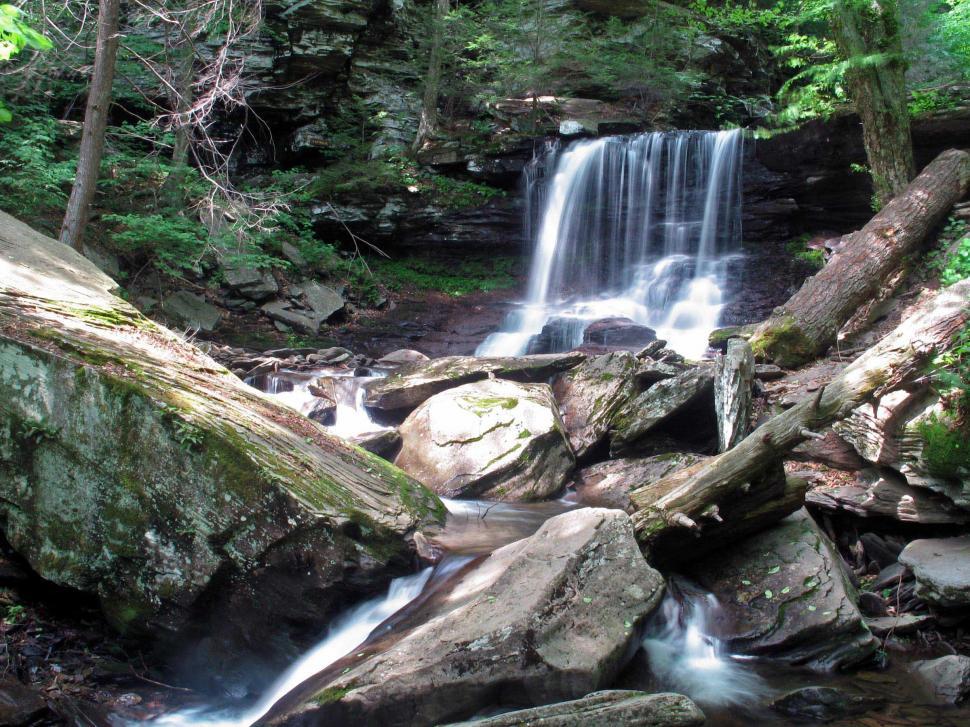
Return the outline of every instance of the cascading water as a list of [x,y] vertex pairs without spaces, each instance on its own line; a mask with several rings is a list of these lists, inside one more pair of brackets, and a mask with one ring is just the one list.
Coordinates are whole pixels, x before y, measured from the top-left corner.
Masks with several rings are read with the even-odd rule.
[[702,705],[749,705],[757,702],[766,692],[766,686],[755,673],[743,666],[737,658],[726,653],[722,643],[713,633],[712,622],[719,606],[715,596],[680,578],[671,577],[662,604],[649,623],[642,644],[647,656],[651,672],[662,688],[687,695]]
[[[580,344],[584,327],[598,318],[625,317],[655,329],[676,351],[696,359],[704,354],[707,336],[718,324],[729,263],[739,255],[742,135],[739,130],[716,132],[678,131],[580,141],[562,149],[553,144],[526,169],[526,234],[535,242],[526,301],[510,315],[502,330],[489,336],[475,352],[479,355],[520,355],[528,352],[531,339],[553,318],[565,319],[560,328],[568,332],[557,344],[562,351]],[[551,178],[544,180],[542,170],[552,170]]]

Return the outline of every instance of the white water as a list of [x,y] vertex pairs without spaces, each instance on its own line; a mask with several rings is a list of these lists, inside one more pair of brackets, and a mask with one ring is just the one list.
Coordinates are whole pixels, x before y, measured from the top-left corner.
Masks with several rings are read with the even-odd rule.
[[328,378],[333,381],[336,407],[334,423],[324,427],[335,436],[347,439],[388,429],[372,421],[364,406],[367,382],[382,378],[378,376],[354,376],[352,371],[322,369],[309,372],[291,372],[283,371],[266,375],[264,390],[288,406],[305,415],[309,415],[320,400],[309,391],[311,384],[319,378]]
[[766,688],[760,677],[744,667],[742,658],[727,654],[723,644],[713,633],[712,619],[719,607],[715,595],[693,588],[685,589],[677,579],[672,579],[661,606],[650,622],[642,643],[647,655],[650,668],[660,687],[684,694],[702,705],[742,705],[754,703],[765,694]]
[[[531,339],[553,318],[569,318],[567,340],[557,342],[563,351],[581,344],[584,326],[601,318],[625,317],[652,328],[674,349],[690,358],[700,358],[706,350],[707,335],[718,325],[730,263],[738,257],[740,247],[740,182],[741,132],[736,130],[720,132],[664,132],[577,142],[562,151],[552,145],[526,169],[526,231],[535,244],[526,301],[506,319],[503,329],[489,336],[475,352],[479,355],[520,355],[528,352]],[[550,180],[541,178],[543,169],[553,169]]]
[[384,597],[369,601],[349,610],[334,620],[325,638],[296,662],[277,679],[252,707],[238,711],[229,710],[210,712],[198,709],[184,711],[160,717],[153,722],[163,727],[249,727],[266,714],[274,704],[295,688],[365,642],[370,634],[383,622],[418,597],[430,579],[433,569],[428,567],[416,575],[395,579]]

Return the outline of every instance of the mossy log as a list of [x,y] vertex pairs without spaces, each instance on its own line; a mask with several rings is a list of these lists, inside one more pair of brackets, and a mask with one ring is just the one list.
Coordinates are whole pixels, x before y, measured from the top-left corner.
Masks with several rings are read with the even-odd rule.
[[784,366],[798,366],[821,354],[834,342],[841,328],[862,306],[873,298],[887,279],[899,269],[905,257],[914,253],[956,202],[970,191],[970,154],[960,150],[949,150],[939,154],[903,192],[893,199],[860,231],[846,237],[843,247],[819,273],[805,281],[801,288],[765,322],[758,326],[750,340],[754,353]]
[[948,346],[957,332],[966,324],[970,307],[970,281],[964,281],[925,299],[913,314],[845,369],[828,384],[783,413],[772,418],[727,452],[674,473],[651,485],[631,492],[631,501],[636,509],[633,518],[638,537],[646,551],[672,529],[679,528],[700,532],[705,522],[720,517],[718,508],[748,490],[756,479],[779,462],[790,449],[813,436],[813,432],[847,416],[858,406],[921,376],[927,363],[934,354]]
[[443,507],[435,495],[386,461],[328,435],[320,426],[249,387],[190,344],[147,319],[112,292],[117,285],[76,252],[0,212],[0,525],[12,545],[44,579],[97,595],[110,621],[120,630],[154,635],[204,627],[209,619],[242,638],[259,633],[257,648],[269,652],[282,624],[312,630],[350,598],[362,595],[408,565],[408,534],[443,517]]

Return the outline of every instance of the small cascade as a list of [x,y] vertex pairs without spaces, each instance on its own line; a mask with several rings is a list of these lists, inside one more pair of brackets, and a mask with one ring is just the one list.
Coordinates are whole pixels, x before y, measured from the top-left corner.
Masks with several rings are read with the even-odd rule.
[[648,623],[642,643],[653,675],[662,689],[685,694],[701,705],[750,705],[758,702],[766,693],[766,687],[760,677],[745,666],[741,658],[727,654],[723,644],[714,634],[713,623],[720,606],[714,596],[682,578],[671,577],[661,606]]
[[364,405],[367,383],[383,377],[378,370],[368,369],[376,375],[370,376],[355,376],[353,371],[337,369],[323,369],[305,372],[281,371],[245,381],[251,385],[275,397],[281,402],[301,413],[312,418],[316,407],[320,406],[321,400],[310,391],[310,387],[322,377],[332,381],[335,406],[332,423],[324,425],[328,431],[336,436],[346,439],[382,431],[387,428],[372,421]]
[[488,337],[475,352],[479,355],[520,355],[529,352],[529,343],[552,318],[573,319],[580,324],[565,327],[571,334],[561,344],[564,351],[581,343],[584,326],[601,318],[625,317],[655,329],[659,336],[682,354],[698,359],[706,349],[707,334],[718,325],[730,264],[740,254],[741,134],[739,130],[716,132],[677,131],[580,141],[563,149],[553,143],[527,167],[524,177],[526,200],[525,227],[534,249],[526,301],[509,315],[502,329]]

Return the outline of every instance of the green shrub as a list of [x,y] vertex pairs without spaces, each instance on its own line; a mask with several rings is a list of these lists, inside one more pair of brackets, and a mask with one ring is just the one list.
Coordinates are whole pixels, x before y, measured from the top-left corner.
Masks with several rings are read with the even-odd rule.
[[970,438],[967,426],[960,426],[954,422],[934,416],[919,425],[918,430],[923,440],[922,458],[926,464],[929,472],[934,476],[946,479],[959,479],[970,463]]
[[381,260],[373,264],[374,271],[381,283],[391,290],[417,290],[442,292],[457,297],[476,292],[487,292],[515,287],[518,258],[496,256],[490,259],[472,260],[457,264],[418,258],[399,260]]
[[813,268],[819,270],[824,267],[825,261],[825,255],[823,250],[819,249],[808,249],[807,244],[810,239],[810,235],[803,235],[786,243],[785,248],[792,257]]

